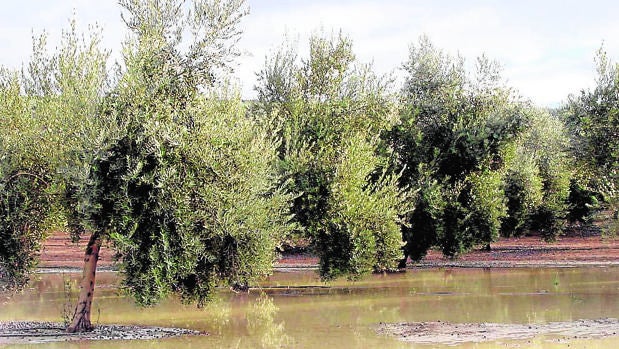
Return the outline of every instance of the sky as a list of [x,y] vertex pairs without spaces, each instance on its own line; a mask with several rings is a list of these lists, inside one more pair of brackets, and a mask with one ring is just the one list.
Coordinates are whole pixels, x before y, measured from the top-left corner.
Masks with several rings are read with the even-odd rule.
[[[619,10],[619,1],[613,0],[431,0],[248,0],[250,14],[242,22],[244,33],[239,43],[239,48],[242,54],[237,61],[235,71],[244,99],[255,97],[256,73],[264,66],[265,58],[273,54],[286,39],[296,42],[300,56],[307,56],[307,44],[309,36],[314,33],[330,33],[341,31],[352,39],[354,52],[360,62],[372,62],[376,71],[381,74],[391,73],[402,77],[401,64],[407,60],[410,45],[417,42],[421,35],[427,35],[436,46],[453,55],[460,54],[470,63],[483,54],[499,62],[508,85],[517,89],[520,95],[541,106],[557,107],[566,100],[568,95],[593,86],[595,74],[594,58],[597,51],[602,45],[613,61],[619,60],[619,21],[615,18]],[[57,46],[63,28],[67,28],[69,19],[76,13],[80,30],[86,31],[89,24],[98,24],[103,27],[103,46],[113,52],[112,59],[118,59],[120,46],[126,34],[118,3],[114,0],[3,0],[3,10],[0,14],[0,65],[18,70],[29,58],[32,45],[32,34],[40,33],[44,30],[48,33],[50,50]]]

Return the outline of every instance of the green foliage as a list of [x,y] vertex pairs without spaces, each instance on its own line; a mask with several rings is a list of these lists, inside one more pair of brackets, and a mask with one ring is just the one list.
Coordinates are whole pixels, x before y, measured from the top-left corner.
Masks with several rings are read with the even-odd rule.
[[396,176],[382,176],[373,183],[368,183],[368,177],[378,166],[378,158],[373,156],[374,144],[368,142],[361,135],[350,138],[343,146],[342,157],[336,167],[335,178],[331,184],[327,218],[318,234],[318,249],[321,275],[327,279],[343,275],[349,275],[354,278],[372,271],[382,272],[395,269],[401,256],[401,235],[399,225],[399,214],[407,211],[407,206],[410,199],[406,191],[398,189]]
[[444,220],[443,213],[447,204],[442,185],[432,176],[434,172],[423,164],[419,164],[418,169],[419,176],[415,183],[419,191],[416,203],[415,209],[405,217],[405,221],[409,223],[402,225],[402,239],[406,243],[403,249],[405,255],[416,261],[421,260],[426,254],[431,247],[436,245],[440,236],[443,236]]
[[447,255],[452,256],[465,251],[477,244],[488,244],[498,236],[501,219],[506,215],[503,179],[505,164],[503,149],[515,141],[527,124],[527,119],[520,104],[511,97],[510,90],[502,86],[498,66],[484,57],[478,58],[476,74],[472,77],[466,72],[464,59],[458,57],[454,58],[435,48],[427,38],[422,37],[417,45],[411,46],[409,59],[404,65],[407,76],[402,93],[403,105],[399,123],[384,138],[397,154],[394,164],[395,169],[402,171],[401,185],[420,189],[420,197],[413,214],[407,217],[410,227],[403,227],[403,236],[406,241],[405,253],[415,259],[420,259],[433,244],[439,245]]
[[596,60],[596,87],[592,90],[582,90],[578,96],[571,96],[568,103],[563,111],[567,124],[572,136],[572,151],[579,165],[584,169],[584,179],[574,185],[571,202],[579,213],[576,217],[589,213],[591,207],[595,206],[597,197],[601,198],[603,202],[597,207],[602,208],[609,208],[612,216],[616,218],[618,196],[616,191],[619,164],[619,65],[610,59],[602,46],[597,53]]
[[[123,135],[95,157],[89,180],[99,185],[87,192],[102,195],[92,198],[90,220],[92,227],[98,231],[109,231],[125,275],[125,284],[133,293],[140,304],[151,304],[171,292],[178,292],[188,301],[205,302],[218,282],[245,285],[270,272],[274,258],[275,243],[287,229],[288,196],[277,187],[278,177],[274,171],[275,145],[247,119],[238,99],[224,102],[213,96],[212,100],[199,102],[183,111],[192,116],[193,124],[190,130],[168,118],[143,121],[144,133]],[[148,101],[132,99],[139,106]]]
[[458,254],[466,251],[471,248],[475,240],[473,236],[467,234],[467,229],[465,229],[465,222],[467,214],[467,207],[460,202],[468,198],[468,195],[460,195],[464,189],[464,185],[461,181],[445,189],[443,193],[445,202],[443,212],[441,212],[443,225],[437,235],[437,244],[441,249],[444,255],[452,258],[457,256]]
[[354,277],[373,270],[378,271],[393,269],[397,258],[399,245],[398,216],[408,210],[407,205],[400,205],[404,192],[397,189],[393,176],[381,175],[389,151],[380,147],[375,138],[381,131],[390,127],[394,116],[394,103],[388,91],[389,80],[376,77],[369,66],[356,64],[351,41],[341,34],[330,38],[315,36],[310,39],[309,58],[299,60],[295,50],[283,49],[268,61],[259,75],[258,95],[260,99],[253,109],[254,117],[268,119],[272,124],[281,125],[274,137],[283,140],[279,153],[282,174],[291,180],[291,190],[297,193],[292,210],[296,221],[301,229],[297,234],[303,234],[312,240],[321,259],[321,275],[326,278],[347,275]]
[[617,64],[609,59],[602,47],[598,52],[596,58],[596,86],[594,90],[582,90],[578,96],[571,96],[565,109],[566,119],[574,140],[574,153],[579,160],[589,163],[595,168],[607,169],[619,166],[619,70]]
[[470,198],[467,206],[470,211],[470,217],[466,218],[465,229],[473,230],[467,234],[475,238],[474,244],[487,244],[498,239],[501,223],[501,219],[506,216],[507,209],[505,204],[503,174],[499,171],[484,170],[486,171],[473,173],[466,179],[470,187]]
[[[235,286],[245,286],[257,278],[268,274],[272,267],[276,242],[290,229],[288,211],[291,197],[280,188],[281,181],[275,169],[278,144],[268,137],[267,132],[245,116],[246,112],[238,95],[226,92],[201,94],[200,89],[213,89],[213,78],[219,66],[227,61],[227,50],[213,52],[212,42],[205,43],[198,33],[214,29],[213,42],[230,39],[242,10],[240,2],[232,12],[230,3],[208,3],[208,11],[185,13],[186,23],[195,35],[193,44],[185,51],[181,46],[183,30],[175,25],[183,12],[182,3],[122,2],[128,14],[125,19],[135,34],[125,47],[125,69],[119,77],[117,85],[101,107],[99,115],[107,125],[101,137],[87,147],[84,155],[85,170],[73,178],[72,199],[85,227],[101,237],[111,240],[125,278],[124,285],[142,306],[153,304],[175,291],[186,301],[202,304],[211,296],[214,286],[222,282]],[[220,27],[212,28],[215,14],[219,17]],[[207,2],[195,2],[194,6],[206,6]],[[202,66],[208,56],[208,65]]]
[[41,242],[48,228],[46,220],[51,210],[50,184],[51,180],[48,169],[35,159],[29,159],[25,148],[13,148],[4,142],[0,140],[0,285],[0,289],[5,288],[14,289],[24,286],[29,278],[29,274],[36,265]]
[[536,211],[541,204],[543,199],[543,185],[536,159],[531,152],[527,151],[522,145],[514,145],[506,149],[506,153],[511,153],[508,156],[508,168],[505,177],[505,190],[507,210],[507,214],[502,221],[501,232],[503,236],[521,236],[530,229],[531,217]]
[[506,148],[507,160],[506,192],[508,200],[508,215],[503,221],[503,232],[504,236],[521,235],[531,229],[539,231],[543,238],[549,241],[554,240],[562,232],[569,209],[570,180],[572,176],[571,165],[571,160],[568,153],[569,139],[563,123],[556,117],[544,111],[530,109],[528,113],[529,117],[529,127],[510,148]]
[[616,236],[619,231],[619,169],[614,169],[606,175],[600,177],[597,185],[596,186],[596,190],[600,195],[603,201],[605,207],[609,212],[610,220],[608,225],[605,230],[605,233],[610,236]]
[[584,184],[587,180],[580,178],[573,178],[570,182],[570,190],[568,198],[569,207],[568,218],[569,222],[577,222],[586,223],[590,222],[594,214],[599,208],[599,193],[589,188]]
[[60,199],[65,186],[62,174],[68,167],[79,145],[94,135],[91,120],[106,81],[105,62],[108,54],[98,49],[100,35],[95,29],[87,40],[76,35],[76,23],[73,19],[69,30],[63,32],[61,46],[55,54],[51,55],[46,52],[46,34],[33,38],[33,51],[31,60],[21,76],[3,69],[0,73],[0,122],[3,126],[0,132],[0,194],[2,198],[0,216],[3,244],[1,262],[8,270],[8,283],[12,286],[22,286],[35,265],[41,242],[47,230],[53,226],[62,227],[64,213],[60,206]]
[[444,191],[443,227],[438,231],[437,242],[446,256],[453,257],[468,251],[476,245],[486,245],[498,238],[501,220],[506,215],[506,209],[503,190],[502,173],[493,171],[488,171],[479,173],[472,173],[466,180],[458,182]]
[[478,59],[476,73],[472,76],[466,71],[464,59],[458,57],[454,58],[435,48],[427,38],[422,37],[417,45],[411,46],[410,59],[403,65],[408,75],[403,91],[403,108],[399,124],[386,134],[385,139],[395,150],[397,157],[394,167],[403,171],[401,184],[420,188],[420,197],[413,213],[407,218],[409,226],[403,228],[403,236],[406,242],[405,254],[416,260],[422,258],[430,247],[439,246],[447,256],[455,256],[478,245],[488,245],[502,233],[507,236],[519,235],[531,229],[539,230],[545,239],[552,240],[561,233],[568,207],[567,202],[571,172],[567,151],[568,137],[560,120],[547,113],[535,110],[514,98],[509,88],[502,86],[499,66],[482,56]]
[[[597,87],[570,99],[560,118],[522,103],[502,81],[498,64],[480,56],[471,74],[463,58],[447,55],[422,36],[403,66],[406,78],[398,103],[390,77],[377,77],[371,66],[357,63],[350,39],[343,35],[311,36],[308,57],[299,57],[296,51],[286,46],[269,59],[258,76],[258,101],[247,108],[226,84],[240,35],[239,24],[248,11],[244,1],[204,0],[185,1],[121,0],[122,16],[132,34],[123,47],[123,62],[112,80],[107,71],[108,52],[101,49],[101,28],[93,27],[87,37],[78,34],[76,20],[71,21],[56,52],[48,54],[45,33],[33,39],[32,58],[20,75],[0,68],[0,272],[5,288],[25,285],[46,232],[52,227],[70,228],[74,238],[87,231],[112,244],[125,277],[124,284],[140,304],[150,305],[173,292],[202,306],[219,283],[242,287],[271,271],[276,245],[292,235],[308,237],[320,258],[320,273],[324,279],[394,270],[402,253],[418,261],[434,246],[451,258],[480,245],[488,245],[500,235],[517,236],[536,229],[549,242],[561,233],[566,220],[585,220],[600,200],[617,221],[619,209],[618,171],[619,163],[619,68],[600,50],[597,57]],[[585,170],[574,178],[573,167]],[[563,120],[572,135],[569,140]]]
[[120,0],[119,3],[123,9],[122,18],[141,44],[147,41],[160,47],[159,55],[170,55],[181,46],[185,48],[183,57],[176,56],[179,60],[169,60],[167,69],[175,69],[177,82],[193,86],[209,87],[226,76],[225,73],[231,72],[231,63],[240,54],[236,46],[242,32],[239,27],[242,19],[249,13],[244,0],[193,0],[189,2],[182,0],[156,1],[150,0]]

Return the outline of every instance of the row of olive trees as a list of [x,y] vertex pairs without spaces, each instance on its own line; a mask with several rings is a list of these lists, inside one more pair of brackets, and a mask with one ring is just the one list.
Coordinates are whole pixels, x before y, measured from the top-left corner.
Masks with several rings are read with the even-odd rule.
[[[247,11],[244,2],[216,0],[172,1],[122,0],[123,18],[132,34],[123,46],[123,61],[113,74],[106,67],[108,53],[100,48],[100,33],[95,31],[88,39],[78,36],[73,23],[56,54],[45,52],[45,37],[36,38],[31,63],[20,73],[0,71],[0,274],[9,287],[23,285],[35,264],[40,243],[51,227],[70,230],[74,238],[89,233],[80,295],[69,331],[91,330],[90,315],[99,250],[103,246],[113,247],[127,287],[139,304],[150,305],[174,292],[186,300],[203,304],[219,283],[242,289],[271,270],[275,248],[282,240],[301,236],[309,240],[320,259],[320,274],[325,278],[394,270],[406,255],[417,261],[434,247],[453,257],[476,246],[488,246],[501,235],[514,236],[537,230],[548,241],[559,236],[568,218],[580,218],[573,208],[591,198],[590,183],[581,184],[571,150],[576,149],[609,170],[600,188],[616,189],[617,146],[612,144],[597,161],[598,141],[616,135],[617,69],[605,61],[600,87],[573,100],[563,120],[522,100],[503,81],[497,64],[481,56],[473,73],[467,71],[465,61],[436,49],[426,37],[411,46],[409,59],[403,65],[405,81],[399,92],[390,76],[381,77],[356,60],[350,39],[343,35],[313,36],[308,55],[301,58],[294,49],[284,48],[271,57],[259,73],[258,100],[247,105],[224,84],[240,33],[238,26]],[[601,127],[602,123],[616,126],[613,132]]]
[[389,77],[376,77],[370,66],[357,63],[349,39],[341,35],[310,38],[309,57],[299,58],[295,50],[285,47],[269,59],[259,75],[258,100],[252,107],[252,116],[278,126],[275,136],[283,141],[279,150],[280,172],[297,195],[292,206],[297,233],[311,240],[319,257],[322,277],[395,269],[404,255],[418,261],[431,248],[438,247],[448,256],[455,256],[476,246],[488,246],[500,235],[520,235],[535,229],[547,240],[553,240],[562,232],[569,208],[568,198],[571,178],[568,136],[561,120],[520,100],[502,81],[498,65],[484,57],[478,59],[475,73],[469,73],[462,58],[449,56],[435,47],[424,37],[411,47],[409,60],[404,63],[405,83],[398,94]]
[[440,247],[446,256],[455,256],[476,246],[489,246],[500,235],[519,235],[531,229],[538,229],[546,240],[551,240],[560,234],[568,207],[567,198],[569,191],[569,158],[567,152],[567,135],[561,122],[544,111],[534,108],[524,101],[520,100],[513,90],[503,84],[498,65],[483,56],[477,59],[474,74],[466,71],[464,59],[451,56],[434,47],[427,38],[422,37],[417,45],[411,46],[410,57],[403,67],[407,77],[401,95],[400,122],[384,137],[396,152],[394,166],[403,172],[401,184],[420,189],[415,209],[407,218],[408,225],[403,227],[404,251],[414,260],[422,258],[430,247]]

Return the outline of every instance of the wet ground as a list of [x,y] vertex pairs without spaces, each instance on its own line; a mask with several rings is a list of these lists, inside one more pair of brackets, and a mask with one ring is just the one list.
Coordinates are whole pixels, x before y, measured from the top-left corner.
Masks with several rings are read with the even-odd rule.
[[[438,348],[528,348],[532,349],[619,348],[619,336],[609,333],[609,327],[617,327],[616,319],[619,315],[619,267],[527,268],[444,268],[409,269],[406,273],[370,276],[356,282],[342,280],[326,283],[320,281],[314,269],[283,270],[252,286],[249,293],[235,294],[224,288],[217,292],[215,300],[203,309],[181,304],[178,299],[171,298],[152,308],[139,308],[134,305],[132,299],[118,290],[120,274],[107,272],[100,273],[93,306],[93,323],[97,326],[128,326],[123,339],[107,340],[87,339],[57,343],[47,342],[18,347],[43,349],[54,348],[170,348],[379,348],[383,349]],[[0,299],[0,323],[20,321],[59,322],[64,306],[73,306],[80,273],[39,274],[27,290],[10,298]],[[158,327],[187,329],[209,334],[144,340],[131,340],[131,326],[141,328]],[[386,332],[390,323],[397,329],[417,333],[427,340],[419,342],[402,341],[397,332]],[[413,326],[443,329],[443,333],[425,334]],[[446,333],[460,339],[444,341]],[[69,285],[73,292],[68,296],[64,285]],[[483,340],[469,336],[476,331]]]
[[[0,297],[0,347],[9,343],[38,343],[37,348],[54,348],[52,341],[67,341],[62,347],[80,343],[76,348],[111,348],[132,339],[130,347],[141,348],[217,347],[308,348],[493,348],[498,347],[537,348],[604,348],[619,347],[619,338],[616,334],[619,314],[619,238],[572,234],[549,244],[536,237],[502,239],[493,244],[491,251],[475,250],[455,260],[446,259],[437,251],[432,251],[419,263],[411,264],[408,273],[389,275],[374,275],[354,283],[342,280],[326,284],[320,281],[315,270],[317,259],[310,254],[297,253],[282,256],[276,265],[278,271],[273,277],[254,285],[248,294],[234,294],[225,289],[219,291],[216,301],[202,310],[184,306],[173,298],[151,309],[137,308],[127,296],[119,292],[117,273],[99,272],[95,301],[97,332],[85,337],[65,335],[58,321],[64,308],[73,301],[66,292],[75,294],[79,279],[84,243],[72,244],[63,233],[55,233],[45,244],[41,258],[42,272],[26,291],[11,298]],[[112,270],[111,250],[103,248],[100,270]]]
[[155,340],[165,338],[184,336],[198,336],[207,334],[197,331],[178,328],[170,328],[150,326],[131,326],[109,325],[99,325],[95,327],[93,331],[82,333],[68,333],[65,331],[66,325],[62,323],[46,322],[20,321],[18,322],[0,322],[0,345],[7,344],[35,344],[76,341],[125,340]]
[[553,336],[557,340],[567,341],[576,339],[583,340],[598,338],[607,338],[617,336],[619,331],[619,320],[614,318],[609,319],[581,320],[535,324],[476,323],[427,322],[382,324],[376,326],[377,333],[393,336],[403,341],[424,344],[439,344],[454,345],[464,343],[492,342],[508,340],[512,341],[529,339],[541,336]]

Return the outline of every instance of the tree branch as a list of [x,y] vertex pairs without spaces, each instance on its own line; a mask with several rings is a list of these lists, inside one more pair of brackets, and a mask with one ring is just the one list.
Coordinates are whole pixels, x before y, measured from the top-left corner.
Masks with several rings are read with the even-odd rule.
[[39,180],[49,187],[49,183],[44,179],[41,177],[35,174],[27,172],[23,172],[21,171],[14,174],[8,178],[8,181],[10,181],[18,177],[23,176],[27,176],[32,177]]

